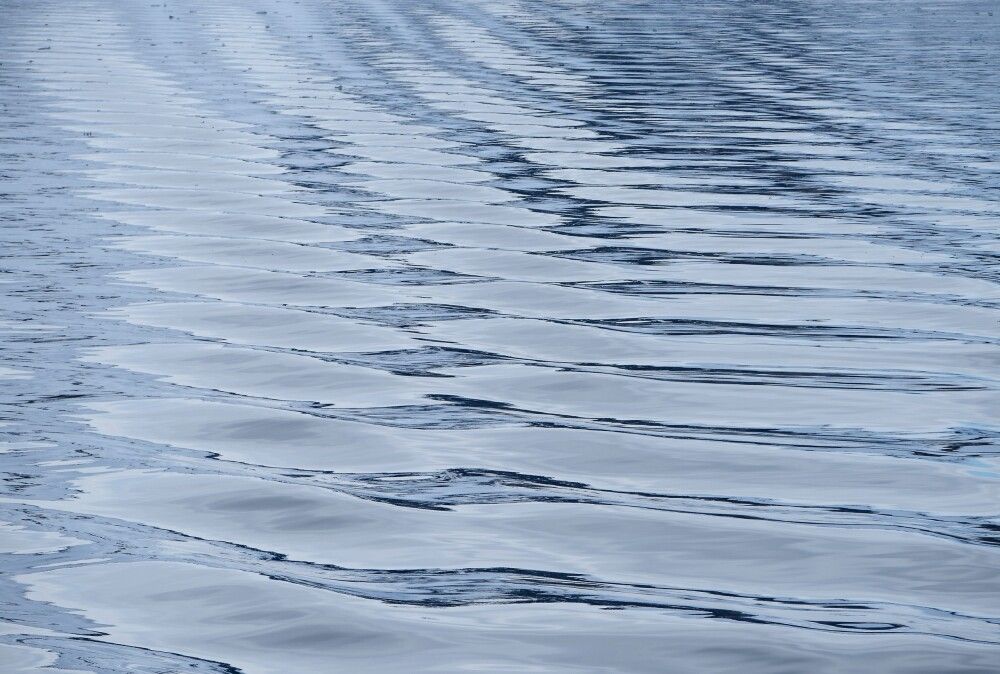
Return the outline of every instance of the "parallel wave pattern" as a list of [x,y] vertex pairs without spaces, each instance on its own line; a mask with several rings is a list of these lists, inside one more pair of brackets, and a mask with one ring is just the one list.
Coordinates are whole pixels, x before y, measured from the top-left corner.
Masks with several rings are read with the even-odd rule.
[[995,672],[1000,656],[1000,311],[1000,143],[1000,14],[990,2],[674,2],[562,0],[268,0],[140,3],[117,0],[0,0],[0,207],[2,211],[0,417],[0,661],[3,672],[285,674],[292,672]]

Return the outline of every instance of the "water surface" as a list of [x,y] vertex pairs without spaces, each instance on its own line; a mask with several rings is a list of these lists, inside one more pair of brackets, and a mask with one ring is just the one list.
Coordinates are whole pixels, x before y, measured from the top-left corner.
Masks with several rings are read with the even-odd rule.
[[1000,663],[998,289],[1000,13],[992,2],[821,3],[319,0],[136,3],[120,0],[0,0],[3,211],[0,493],[0,660],[3,672],[286,674],[290,672],[877,672],[988,674]]

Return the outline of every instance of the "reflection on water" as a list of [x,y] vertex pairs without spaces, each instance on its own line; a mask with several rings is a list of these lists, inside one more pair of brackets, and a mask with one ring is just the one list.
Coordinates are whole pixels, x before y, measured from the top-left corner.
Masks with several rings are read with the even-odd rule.
[[3,107],[2,418],[0,524],[0,661],[4,672],[577,672],[995,672],[1000,639],[997,305],[1000,13],[989,3],[733,3],[393,0],[128,3],[118,0],[2,0],[0,98]]

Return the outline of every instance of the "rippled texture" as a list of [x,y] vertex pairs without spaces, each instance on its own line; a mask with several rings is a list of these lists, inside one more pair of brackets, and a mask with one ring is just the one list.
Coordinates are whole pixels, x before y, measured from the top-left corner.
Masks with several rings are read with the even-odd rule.
[[3,253],[0,280],[3,493],[0,502],[1,671],[265,674],[348,672],[994,673],[1000,661],[997,271],[1000,169],[1000,13],[993,2],[670,2],[566,0],[218,0],[145,3],[120,0],[0,0]]

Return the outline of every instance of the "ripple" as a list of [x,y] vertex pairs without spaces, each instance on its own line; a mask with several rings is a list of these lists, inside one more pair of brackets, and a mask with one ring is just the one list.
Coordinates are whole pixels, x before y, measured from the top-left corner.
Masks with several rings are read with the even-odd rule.
[[214,674],[350,671],[703,672],[993,672],[997,646],[998,462],[997,280],[996,17],[987,5],[921,1],[904,13],[867,1],[819,6],[657,2],[336,2],[68,3],[7,1],[0,38],[4,205],[0,457],[6,476],[0,491],[1,659],[12,672],[210,672]]

